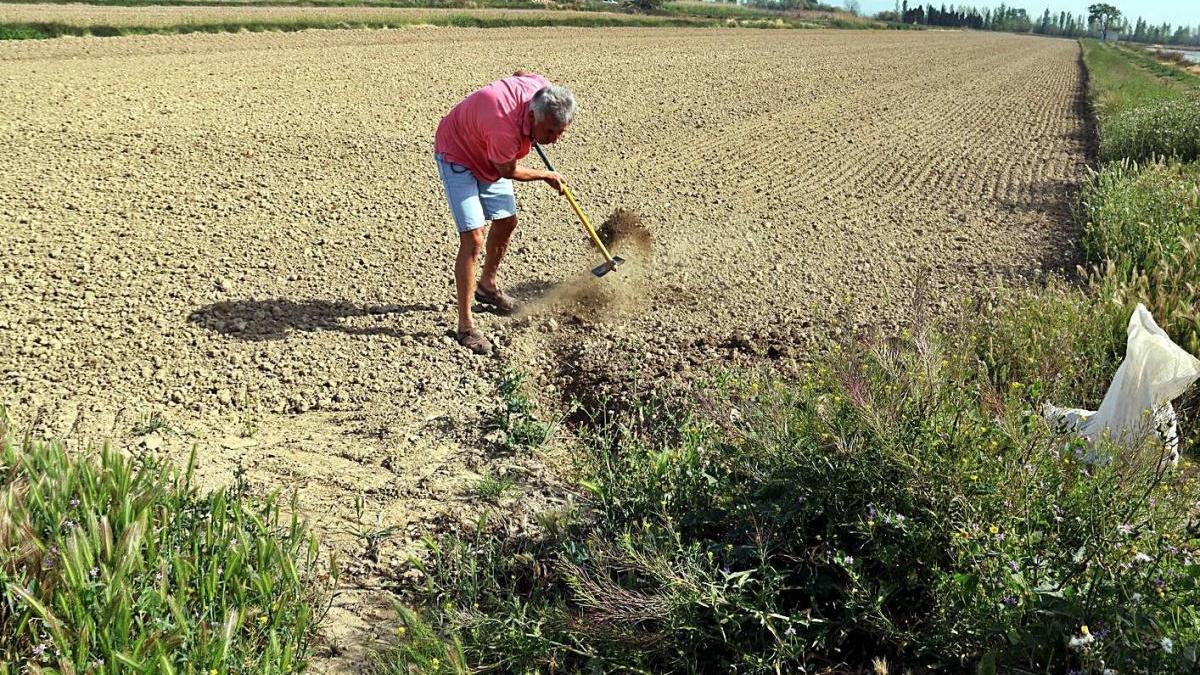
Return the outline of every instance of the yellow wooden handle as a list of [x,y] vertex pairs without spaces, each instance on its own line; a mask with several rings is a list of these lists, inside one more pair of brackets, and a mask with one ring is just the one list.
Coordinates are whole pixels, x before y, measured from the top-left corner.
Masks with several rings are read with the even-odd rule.
[[580,220],[584,225],[593,241],[608,262],[613,264],[614,260],[599,237],[586,215],[578,204],[570,190],[565,183],[560,182],[564,195]]

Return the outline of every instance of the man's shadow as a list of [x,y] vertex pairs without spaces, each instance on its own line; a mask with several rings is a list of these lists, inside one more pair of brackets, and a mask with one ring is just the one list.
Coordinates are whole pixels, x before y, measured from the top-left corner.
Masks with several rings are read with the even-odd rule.
[[355,335],[383,335],[397,338],[406,337],[434,337],[434,332],[404,332],[385,326],[358,327],[345,325],[342,320],[349,317],[378,316],[440,311],[440,306],[432,304],[386,305],[362,307],[346,301],[333,301],[317,300],[297,301],[282,299],[265,300],[238,300],[217,302],[195,310],[188,317],[189,322],[206,329],[246,341],[282,340],[291,331],[307,331],[330,330]]

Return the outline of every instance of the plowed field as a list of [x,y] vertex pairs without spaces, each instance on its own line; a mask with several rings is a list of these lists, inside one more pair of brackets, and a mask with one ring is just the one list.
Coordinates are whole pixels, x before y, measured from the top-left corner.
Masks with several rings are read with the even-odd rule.
[[[217,0],[209,5],[136,7],[75,4],[56,5],[13,3],[0,4],[0,22],[51,22],[74,26],[93,26],[163,28],[192,24],[273,22],[278,23],[309,21],[334,27],[340,22],[361,22],[411,24],[442,19],[451,15],[468,15],[488,20],[536,21],[543,20],[547,22],[596,19],[598,13],[564,10],[489,9],[409,8],[335,6],[322,7],[319,1],[303,6],[219,6],[221,1]],[[642,18],[637,15],[612,12],[600,15],[606,20],[616,22]]]
[[[988,34],[634,29],[406,30],[67,39],[0,44],[0,397],[19,427],[183,455],[197,443],[204,478],[227,482],[240,463],[257,486],[293,489],[329,542],[355,555],[358,543],[348,535],[356,495],[365,495],[367,521],[402,526],[377,563],[354,561],[329,633],[353,656],[387,602],[372,590],[422,530],[470,521],[481,507],[473,489],[482,475],[504,473],[518,480],[502,507],[519,518],[555,500],[553,459],[500,452],[481,420],[497,406],[496,381],[502,366],[531,374],[531,390],[547,411],[559,410],[564,398],[617,382],[624,389],[670,378],[687,380],[714,363],[768,361],[785,370],[797,368],[815,338],[873,324],[890,330],[908,321],[913,287],[927,281],[932,304],[953,303],[971,290],[1069,264],[1073,228],[1066,208],[1086,157],[1078,45],[1070,41]],[[636,209],[654,237],[651,252],[623,251],[633,262],[601,281],[585,275],[598,260],[564,201],[540,183],[517,186],[522,218],[500,280],[529,306],[519,318],[481,314],[480,323],[501,345],[495,357],[475,358],[451,342],[455,236],[430,152],[438,118],[472,89],[521,67],[536,70],[575,89],[581,105],[577,122],[549,152],[597,222],[617,207]]]

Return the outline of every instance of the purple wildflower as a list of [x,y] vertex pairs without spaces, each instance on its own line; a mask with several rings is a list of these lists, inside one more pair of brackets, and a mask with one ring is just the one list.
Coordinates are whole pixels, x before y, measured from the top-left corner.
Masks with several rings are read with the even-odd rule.
[[796,631],[794,627],[789,626],[784,632],[784,635],[788,636],[792,636],[796,635]]
[[1002,599],[1002,603],[1008,606],[1015,606],[1019,603],[1015,596],[1008,595],[1010,596],[1006,596]]
[[100,571],[99,571],[98,567],[94,567],[89,571],[89,575],[94,578],[98,576]]
[[80,502],[81,501],[77,498],[72,498],[69,502],[70,507],[75,507],[79,506]]
[[1017,572],[1021,569],[1016,561],[1010,560],[1008,563],[1009,568],[1014,572]]
[[32,653],[33,657],[40,657],[44,653],[47,648],[47,645],[43,643],[40,643],[33,648]]

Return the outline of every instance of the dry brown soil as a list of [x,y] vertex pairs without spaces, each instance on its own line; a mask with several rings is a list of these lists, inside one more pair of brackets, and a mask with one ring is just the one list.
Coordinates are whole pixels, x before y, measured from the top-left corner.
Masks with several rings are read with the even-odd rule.
[[609,21],[636,20],[638,15],[615,13],[603,13],[563,10],[414,8],[362,7],[320,7],[320,0],[310,3],[317,6],[250,6],[220,7],[220,0],[215,0],[211,6],[146,6],[132,7],[74,4],[53,5],[30,3],[0,4],[0,22],[52,22],[75,26],[97,26],[179,27],[187,24],[309,21],[334,25],[340,21],[416,23],[454,15],[469,14],[473,16],[492,19],[530,20],[536,18],[563,20],[604,18]]
[[[19,427],[77,439],[108,439],[181,457],[197,443],[202,475],[212,484],[229,481],[240,462],[258,487],[294,490],[327,543],[348,557],[346,583],[326,631],[321,670],[350,672],[372,635],[390,628],[386,585],[421,531],[467,523],[487,505],[474,492],[482,475],[505,473],[518,482],[501,507],[519,519],[560,499],[554,467],[571,446],[567,429],[540,455],[502,452],[480,420],[497,406],[496,377],[503,366],[531,374],[534,397],[558,411],[565,396],[618,382],[625,392],[672,376],[685,380],[714,363],[770,362],[787,371],[807,354],[813,338],[875,324],[888,330],[904,323],[914,283],[928,280],[935,306],[1002,279],[1024,279],[1065,264],[1075,235],[1065,207],[1085,161],[1078,46],[1074,42],[997,34],[633,29],[415,30],[87,38],[0,43],[0,356],[0,397]],[[494,358],[475,358],[450,341],[454,235],[430,153],[438,117],[471,90],[520,66],[574,87],[581,103],[578,121],[550,154],[598,223],[617,206],[636,210],[653,238],[652,254],[634,245],[618,251],[632,262],[600,281],[586,274],[599,260],[564,201],[542,184],[518,186],[522,218],[502,280],[528,307],[518,318],[481,314],[481,324],[501,345]],[[401,526],[376,563],[363,559],[352,529],[355,496],[365,496],[366,523]]]

